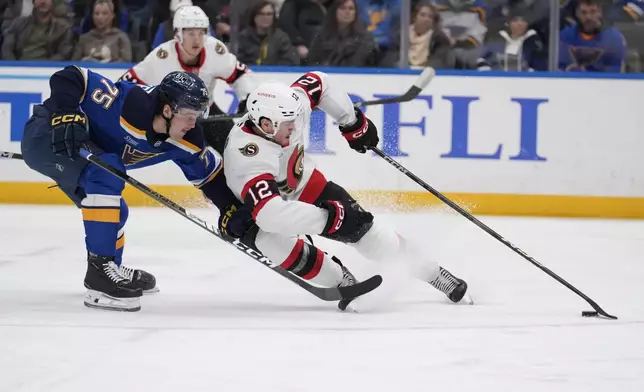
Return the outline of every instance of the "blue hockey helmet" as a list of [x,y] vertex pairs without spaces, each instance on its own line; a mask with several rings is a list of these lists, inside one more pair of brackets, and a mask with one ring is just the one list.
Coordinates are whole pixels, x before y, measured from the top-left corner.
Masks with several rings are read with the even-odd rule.
[[173,111],[176,112],[180,109],[184,108],[193,110],[206,116],[209,105],[209,94],[208,89],[202,79],[192,72],[175,71],[166,75],[158,86],[159,96],[159,111],[162,111],[163,106],[167,104],[171,106]]

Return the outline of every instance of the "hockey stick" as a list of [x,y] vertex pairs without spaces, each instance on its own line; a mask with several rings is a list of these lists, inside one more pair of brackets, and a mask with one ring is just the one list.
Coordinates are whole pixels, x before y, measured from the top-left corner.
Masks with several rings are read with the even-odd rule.
[[[417,97],[420,93],[431,81],[435,75],[435,70],[431,67],[427,67],[423,71],[417,78],[409,89],[403,94],[399,96],[390,98],[376,100],[360,101],[353,103],[354,107],[359,107],[395,103],[401,103],[410,101]],[[200,122],[208,122],[219,121],[234,120],[243,116],[243,114],[235,114],[233,115],[217,115],[209,116],[208,118],[200,120]]]
[[371,150],[423,188],[439,199],[471,222],[502,243],[569,289],[582,298],[594,308],[595,312],[585,311],[581,314],[586,317],[600,315],[609,319],[616,319],[618,318],[605,312],[597,303],[565,280],[530,256],[522,250],[507,240],[498,233],[483,223],[471,214],[408,170],[395,160],[376,147],[372,147]]
[[[244,244],[237,239],[231,242],[222,237],[218,229],[204,220],[187,211],[181,206],[159,193],[153,190],[116,168],[104,162],[100,158],[81,148],[81,154],[84,158],[122,180],[161,204],[169,208],[222,240],[231,244],[243,253],[271,269],[287,279],[303,288],[310,293],[325,301],[336,301],[353,299],[372,291],[382,283],[382,277],[377,275],[351,286],[344,287],[326,288],[314,286],[292,273],[284,269],[259,252]],[[22,154],[0,151],[0,158],[22,159]]]

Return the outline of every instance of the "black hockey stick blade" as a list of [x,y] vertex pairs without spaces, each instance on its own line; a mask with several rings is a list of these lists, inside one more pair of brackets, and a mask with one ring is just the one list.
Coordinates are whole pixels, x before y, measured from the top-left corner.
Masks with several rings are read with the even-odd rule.
[[[81,154],[84,158],[93,163],[132,186],[161,204],[169,208],[222,240],[232,244],[240,251],[257,261],[280,274],[287,279],[303,288],[320,299],[327,301],[335,301],[347,298],[351,296],[358,296],[366,293],[378,287],[383,279],[377,275],[365,281],[371,283],[360,286],[356,285],[348,287],[344,291],[339,288],[330,288],[318,287],[311,284],[290,272],[283,269],[261,253],[244,244],[238,240],[231,242],[222,237],[218,229],[204,220],[189,212],[179,205],[116,168],[104,162],[98,157],[86,150],[82,149]],[[374,282],[378,282],[374,287]]]
[[[412,86],[402,95],[395,97],[377,100],[363,101],[354,102],[354,107],[359,107],[384,104],[397,103],[401,103],[410,101],[417,97],[420,93],[432,80],[436,75],[435,70],[431,67],[427,67],[423,71],[417,78]],[[216,115],[210,116],[207,118],[199,121],[202,122],[225,121],[238,119],[244,115],[234,114],[232,115]]]
[[432,81],[436,74],[435,71],[432,67],[426,67],[423,71],[417,78],[412,86],[402,95],[395,97],[380,100],[362,101],[356,102],[353,106],[359,107],[373,105],[396,103],[401,103],[410,101],[417,97],[424,88]]
[[608,319],[616,319],[618,318],[607,313],[594,301],[582,292],[565,280],[522,250],[507,240],[502,236],[451,200],[425,182],[378,148],[372,146],[371,150],[423,188],[453,209],[461,215],[528,261],[569,289],[579,296],[592,306],[597,313]]
[[22,154],[5,151],[0,151],[0,159],[4,158],[7,159],[22,159]]

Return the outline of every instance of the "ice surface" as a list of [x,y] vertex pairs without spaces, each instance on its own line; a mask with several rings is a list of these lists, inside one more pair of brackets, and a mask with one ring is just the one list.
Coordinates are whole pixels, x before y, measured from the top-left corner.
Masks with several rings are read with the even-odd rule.
[[[427,284],[404,278],[404,286],[386,305],[358,314],[338,312],[335,303],[324,303],[170,211],[160,208],[132,209],[126,233],[126,264],[155,273],[162,292],[143,298],[140,313],[107,312],[83,307],[85,256],[80,212],[70,207],[1,206],[0,213],[0,391],[322,391],[326,392],[359,391],[644,391],[644,260],[644,221],[570,220],[481,217],[485,222],[620,318],[616,321],[581,318],[581,310],[592,310],[583,300],[464,219],[444,212],[379,216],[422,245],[455,274],[468,280],[476,306],[454,305]],[[403,279],[392,272],[396,261],[381,267],[362,259],[352,249],[320,239],[321,246],[336,253],[360,278],[379,271],[387,282]],[[215,211],[196,210],[202,216],[216,223]]]

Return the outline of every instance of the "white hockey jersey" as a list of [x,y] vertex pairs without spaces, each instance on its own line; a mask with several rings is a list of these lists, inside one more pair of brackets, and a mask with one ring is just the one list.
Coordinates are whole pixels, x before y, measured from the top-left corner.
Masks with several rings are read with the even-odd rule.
[[310,124],[310,116],[313,109],[317,107],[331,116],[341,125],[351,124],[357,121],[353,105],[348,95],[331,84],[327,75],[321,72],[308,72],[291,85],[297,95],[304,103],[304,111],[296,122],[296,129],[290,137],[289,145],[283,147],[255,133],[247,115],[239,120],[229,134],[224,154],[224,168],[228,185],[235,195],[249,207],[259,227],[264,231],[288,235],[309,234],[313,235],[321,233],[325,226],[328,214],[326,210],[311,205],[319,196],[327,182],[322,173],[315,169],[314,161],[305,155],[303,139]]
[[180,47],[178,42],[174,40],[167,41],[159,46],[147,55],[145,59],[128,70],[120,79],[132,81],[142,84],[153,85],[160,83],[167,74],[174,71],[184,71],[196,73],[206,84],[210,92],[210,103],[214,101],[213,93],[218,79],[223,80],[233,87],[238,98],[242,101],[256,86],[252,73],[246,65],[238,61],[236,56],[229,52],[225,45],[216,38],[208,36],[200,57],[200,63],[195,66],[189,66],[182,63],[179,56]]

